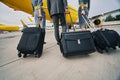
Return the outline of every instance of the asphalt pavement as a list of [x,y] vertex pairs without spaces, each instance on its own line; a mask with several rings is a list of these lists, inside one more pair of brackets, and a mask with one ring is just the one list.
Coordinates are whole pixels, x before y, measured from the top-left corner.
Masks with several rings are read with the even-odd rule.
[[[47,43],[44,45],[43,52],[42,56],[39,58],[37,58],[32,55],[29,56],[25,58],[18,58],[17,54],[18,52],[16,48],[22,34],[21,32],[16,32],[10,33],[0,34],[0,80],[120,80],[120,48],[117,48],[117,50],[110,50],[109,53],[99,54],[101,53],[95,52],[86,56],[78,56],[67,58],[63,57],[58,46],[54,37],[54,33],[53,29],[50,29],[46,31],[46,35],[45,40]],[[114,25],[116,26],[111,25],[113,26],[103,26],[107,28],[116,30],[119,34],[120,32],[120,25]]]

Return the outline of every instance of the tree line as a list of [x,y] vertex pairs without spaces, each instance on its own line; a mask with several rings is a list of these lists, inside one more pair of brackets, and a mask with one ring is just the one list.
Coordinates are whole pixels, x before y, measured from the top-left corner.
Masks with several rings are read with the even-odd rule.
[[116,21],[120,20],[120,13],[118,16],[117,14],[114,18],[112,15],[108,15],[105,20],[106,22],[109,21]]

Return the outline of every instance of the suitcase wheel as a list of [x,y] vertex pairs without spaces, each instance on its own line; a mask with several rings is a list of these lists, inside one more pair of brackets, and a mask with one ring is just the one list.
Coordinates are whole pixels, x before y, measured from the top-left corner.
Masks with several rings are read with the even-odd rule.
[[115,50],[116,50],[116,47],[111,47]]
[[120,43],[118,47],[120,48]]
[[21,52],[18,51],[18,57],[21,57],[22,56]]
[[41,53],[38,53],[38,56],[36,57],[40,58],[41,57]]
[[23,58],[26,58],[27,56],[27,54],[25,54],[24,53]]
[[40,58],[42,54],[39,52],[37,51],[34,53],[36,55],[34,56]]
[[66,59],[68,56],[69,55],[65,55],[63,52],[63,55]]
[[37,57],[40,58],[42,54],[42,52],[38,51],[37,52]]
[[98,52],[102,54],[103,54],[103,50],[99,49],[97,49]]
[[110,52],[108,50],[108,47],[106,47],[105,50],[106,52]]
[[103,54],[103,50],[98,47],[96,47],[96,49],[99,53]]

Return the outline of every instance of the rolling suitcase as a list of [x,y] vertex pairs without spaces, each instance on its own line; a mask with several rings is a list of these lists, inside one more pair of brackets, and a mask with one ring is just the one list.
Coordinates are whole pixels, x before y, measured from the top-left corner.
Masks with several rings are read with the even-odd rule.
[[61,49],[62,54],[63,52],[63,56],[67,57],[68,56],[81,55],[85,55],[91,53],[95,51],[95,47],[93,41],[92,36],[90,31],[77,31],[75,32],[65,32],[60,35],[62,35],[60,47]]
[[[95,48],[92,36],[90,31],[75,31],[71,32],[67,31],[69,32],[62,32],[61,35],[61,41],[60,48],[61,52],[63,55],[65,57],[79,55],[86,55],[95,51]],[[71,16],[70,17],[71,19]]]
[[45,29],[41,29],[40,27],[28,27],[24,29],[23,32],[23,33],[17,47],[18,53],[18,57],[19,57],[23,56],[21,55],[24,54],[23,57],[26,57],[28,53],[29,54],[34,54],[39,57],[41,56],[43,49],[44,40],[45,34]]
[[[114,30],[104,29],[106,30],[104,30],[107,35],[105,35],[108,40],[110,44],[108,47],[115,49],[116,49],[117,46],[120,47],[120,37],[118,33]],[[104,34],[104,33],[103,32],[103,34]]]
[[[116,49],[116,46],[119,46],[120,48],[120,37],[118,33],[114,30],[105,29],[101,28],[102,29],[95,30],[97,31],[93,30],[92,34],[95,45],[96,48],[98,52],[103,53],[104,49],[107,53],[108,52],[110,48]],[[89,20],[85,20],[85,18],[83,17],[86,22],[88,26],[90,26],[94,28],[95,27],[91,26],[91,21],[87,18]]]
[[97,51],[101,53],[103,53],[104,49],[107,53],[108,52],[110,48],[116,49],[117,45],[118,46],[120,47],[120,39],[119,35],[116,31],[107,29],[101,29],[93,32],[93,37]]

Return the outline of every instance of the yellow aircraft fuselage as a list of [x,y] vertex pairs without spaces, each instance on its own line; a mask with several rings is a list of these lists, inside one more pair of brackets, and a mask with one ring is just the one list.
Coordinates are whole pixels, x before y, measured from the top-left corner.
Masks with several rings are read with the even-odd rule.
[[0,24],[0,30],[3,31],[16,31],[20,30],[20,27],[16,25],[17,26],[13,25],[15,26],[11,25]]
[[[33,15],[32,9],[31,0],[0,0],[1,2],[8,6],[12,8],[16,11],[17,10],[25,12],[30,14]],[[72,25],[72,23],[76,23],[76,22],[78,18],[78,12],[73,6],[69,5],[68,4],[68,8],[70,12],[71,17],[71,19],[69,15],[66,15],[66,18],[68,25]],[[52,20],[49,15],[47,7],[47,1],[45,0],[43,0],[43,7],[45,11],[46,15],[46,19],[50,21],[51,23],[52,21]],[[72,22],[71,20],[72,17]]]

